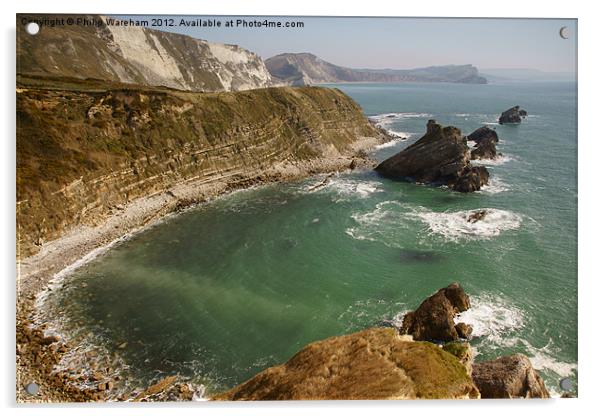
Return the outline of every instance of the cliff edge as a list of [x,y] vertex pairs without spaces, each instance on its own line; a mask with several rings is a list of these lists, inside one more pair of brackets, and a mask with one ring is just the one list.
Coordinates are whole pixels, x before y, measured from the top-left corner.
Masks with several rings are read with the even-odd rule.
[[171,187],[189,181],[197,181],[196,189],[213,184],[234,188],[294,176],[296,168],[298,175],[348,168],[362,143],[377,143],[381,135],[364,116],[360,107],[340,90],[311,87],[262,89],[240,92],[198,93],[70,79],[55,80],[47,87],[41,86],[47,79],[21,79],[17,92],[17,211],[19,254],[27,257],[46,241],[56,239],[75,226],[102,223],[104,217],[139,197],[168,192],[164,198],[177,200]]

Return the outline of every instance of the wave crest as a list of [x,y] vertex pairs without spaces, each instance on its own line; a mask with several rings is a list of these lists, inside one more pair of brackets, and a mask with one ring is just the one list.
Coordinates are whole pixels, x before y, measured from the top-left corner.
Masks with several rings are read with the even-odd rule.
[[[504,231],[518,229],[522,221],[522,217],[515,213],[503,210],[490,208],[453,212],[444,212],[418,211],[409,215],[414,216],[426,223],[431,233],[440,235],[451,241],[458,241],[462,239],[488,239],[499,235]],[[485,218],[476,221],[469,221],[471,215],[482,211],[486,212]]]

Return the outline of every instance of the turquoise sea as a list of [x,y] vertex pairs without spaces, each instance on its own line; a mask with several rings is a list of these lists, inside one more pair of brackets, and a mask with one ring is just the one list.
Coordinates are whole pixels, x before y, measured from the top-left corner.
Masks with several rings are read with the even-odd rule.
[[[44,298],[43,314],[85,350],[96,349],[110,357],[125,375],[130,386],[143,385],[178,372],[214,392],[232,387],[271,365],[282,363],[309,342],[381,324],[400,324],[404,312],[415,308],[426,296],[454,281],[462,283],[474,306],[460,318],[474,326],[476,361],[517,352],[525,353],[542,374],[549,389],[558,392],[561,377],[577,377],[577,166],[576,83],[540,83],[474,84],[336,84],[359,103],[367,115],[402,138],[375,149],[374,157],[382,161],[422,136],[428,119],[459,127],[466,134],[483,125],[495,127],[501,139],[498,149],[504,157],[484,163],[491,171],[491,185],[474,194],[455,193],[443,188],[393,181],[369,171],[336,175],[324,188],[310,190],[325,177],[319,176],[295,183],[272,185],[238,192],[171,217],[120,243],[63,278]],[[496,125],[500,112],[516,104],[530,113],[521,125]],[[465,220],[470,210],[489,208],[486,220],[472,224]]]

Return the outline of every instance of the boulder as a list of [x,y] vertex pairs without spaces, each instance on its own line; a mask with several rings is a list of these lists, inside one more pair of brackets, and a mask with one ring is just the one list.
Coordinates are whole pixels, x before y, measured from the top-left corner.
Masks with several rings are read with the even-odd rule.
[[470,339],[473,329],[471,325],[461,322],[459,322],[459,323],[455,325],[455,328],[457,333],[460,338],[466,339]]
[[533,367],[531,363],[527,357],[521,354],[500,357],[494,360],[473,364],[472,378],[481,393],[481,398],[549,398],[550,396],[541,377]]
[[460,339],[454,319],[457,314],[470,308],[470,301],[460,284],[454,283],[445,288],[441,289],[421,303],[419,307],[414,311],[406,314],[403,319],[403,323],[400,332],[404,334],[412,335],[413,339],[417,340],[449,342]]
[[481,140],[493,140],[495,143],[500,142],[496,131],[488,126],[483,126],[470,133],[467,137],[467,141],[473,141],[478,144]]
[[413,144],[400,152],[379,164],[375,169],[380,174],[387,177],[409,180],[421,183],[445,184],[454,190],[462,192],[471,192],[477,190],[488,181],[488,173],[485,167],[471,167],[470,162],[470,151],[465,138],[458,128],[451,126],[443,127],[434,120],[428,120],[426,134]]
[[527,117],[527,113],[525,110],[521,110],[519,106],[515,106],[507,110],[502,113],[498,120],[499,124],[520,124],[523,118]]
[[457,357],[430,343],[414,341],[409,337],[399,335],[393,328],[372,328],[357,333],[333,337],[307,345],[284,364],[266,369],[246,382],[213,397],[212,400],[352,400],[480,398],[479,394],[466,369]]

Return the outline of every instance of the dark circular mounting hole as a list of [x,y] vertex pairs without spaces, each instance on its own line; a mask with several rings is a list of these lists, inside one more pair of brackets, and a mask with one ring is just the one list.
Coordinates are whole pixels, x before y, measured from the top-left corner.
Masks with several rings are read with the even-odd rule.
[[38,394],[39,390],[39,386],[35,383],[30,383],[25,386],[25,388],[26,392],[30,395],[34,396]]
[[573,388],[573,383],[571,379],[569,378],[564,378],[560,380],[559,385],[562,390],[567,391],[571,391]]

